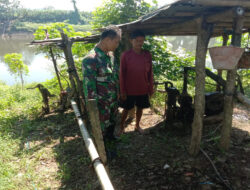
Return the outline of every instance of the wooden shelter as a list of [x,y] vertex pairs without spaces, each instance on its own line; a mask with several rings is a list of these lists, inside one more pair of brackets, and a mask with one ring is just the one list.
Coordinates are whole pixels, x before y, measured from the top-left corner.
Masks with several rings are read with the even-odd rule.
[[[211,37],[227,35],[232,35],[232,45],[237,46],[241,46],[241,37],[242,33],[247,32],[250,27],[250,0],[175,0],[170,4],[168,4],[144,16],[133,22],[119,25],[123,32],[123,36],[126,38],[130,32],[136,29],[142,29],[147,35],[186,36],[197,36],[197,41],[195,67],[196,74],[195,89],[195,109],[194,120],[192,126],[192,136],[189,150],[190,154],[195,155],[199,152],[201,138],[203,125],[204,107],[205,97],[204,99],[205,83],[205,63],[208,44]],[[227,79],[225,91],[224,110],[224,121],[221,133],[220,147],[223,149],[229,149],[230,133],[232,125],[233,102],[233,98],[235,86],[235,81],[237,69],[236,68],[227,72]],[[80,82],[77,75],[75,74],[71,76],[71,74],[75,72],[74,63],[70,49],[73,42],[95,42],[99,40],[99,35],[92,36],[85,38],[69,38],[69,39],[62,35],[62,39],[55,39],[39,41],[33,41],[32,44],[59,44],[57,45],[64,44],[64,50],[67,60],[70,62],[69,67],[71,79],[72,83],[75,77],[78,84],[80,97],[82,96]],[[126,43],[127,39],[123,41]]]

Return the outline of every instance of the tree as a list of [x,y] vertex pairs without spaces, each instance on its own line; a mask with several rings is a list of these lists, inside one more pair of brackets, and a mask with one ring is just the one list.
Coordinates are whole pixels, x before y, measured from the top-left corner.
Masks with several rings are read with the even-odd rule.
[[194,62],[194,56],[191,55],[186,53],[183,49],[178,49],[178,51],[174,52],[171,51],[171,43],[169,43],[166,39],[166,37],[160,37],[156,36],[158,37],[147,37],[143,48],[150,51],[152,53],[153,65],[154,75],[157,80],[166,80],[166,79],[174,81],[178,81],[183,75],[183,68],[187,66],[193,66]]
[[18,17],[17,10],[19,6],[19,1],[17,0],[0,0],[0,26],[2,37],[6,32],[8,29],[9,31],[11,26]]
[[74,9],[74,17],[73,21],[74,23],[72,24],[77,24],[82,22],[81,19],[81,15],[79,13],[78,9],[76,5],[76,0],[72,0],[73,5]]
[[156,6],[157,2],[155,1],[152,2],[156,5],[153,7],[148,3],[143,0],[105,0],[102,5],[102,6],[98,7],[93,13],[93,21],[92,23],[94,28],[99,28],[112,24],[119,24],[129,22],[135,20],[141,16],[147,13]]
[[12,53],[10,54],[6,54],[4,57],[4,62],[8,67],[10,73],[19,77],[20,77],[21,83],[23,89],[24,81],[23,76],[28,74],[29,70],[28,71],[28,66],[24,64],[22,56],[22,54],[16,53]]

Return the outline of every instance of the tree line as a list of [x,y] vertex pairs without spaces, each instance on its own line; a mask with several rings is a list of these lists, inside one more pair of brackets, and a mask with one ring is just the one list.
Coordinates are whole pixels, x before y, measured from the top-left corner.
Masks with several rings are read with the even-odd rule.
[[78,16],[75,13],[75,11],[57,10],[56,10],[48,8],[44,9],[38,10],[20,9],[18,10],[20,13],[20,17],[19,21],[22,22],[44,23],[60,22],[64,22],[66,21],[71,24],[89,24],[91,20],[92,14],[89,12],[79,12],[80,18],[79,20]]
[[40,23],[64,22],[66,22],[70,24],[80,24],[82,25],[89,24],[93,15],[89,12],[81,12],[77,9],[76,2],[75,0],[72,0],[72,2],[74,9],[73,11],[59,10],[54,10],[53,7],[49,7],[44,9],[38,10],[34,10],[26,9],[22,8],[19,1],[17,0],[0,0],[0,34],[2,35],[10,33],[12,29],[13,28],[23,22]]

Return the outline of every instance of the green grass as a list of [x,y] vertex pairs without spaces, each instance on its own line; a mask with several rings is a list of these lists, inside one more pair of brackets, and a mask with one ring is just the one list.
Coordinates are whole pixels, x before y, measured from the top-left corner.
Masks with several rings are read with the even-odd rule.
[[[88,154],[83,148],[83,140],[78,136],[81,136],[78,126],[74,119],[74,113],[70,112],[62,114],[56,113],[52,113],[48,116],[44,117],[40,116],[42,108],[42,99],[38,89],[26,90],[26,88],[35,86],[35,84],[26,85],[23,91],[19,85],[13,86],[8,86],[0,82],[0,173],[0,190],[58,189],[62,188],[67,189],[79,189],[87,187],[88,183],[98,180],[91,175],[83,173],[89,170],[90,160]],[[56,80],[53,79],[42,83],[52,94],[59,95],[59,89],[56,84]],[[50,105],[53,105],[54,99],[50,99]],[[85,175],[86,181],[81,177]]]
[[38,128],[40,124],[33,122],[38,116],[41,110],[41,98],[39,92],[36,90],[21,90],[21,86],[8,86],[0,82],[0,154],[0,190],[30,189],[33,189],[41,187],[46,187],[43,183],[42,176],[37,174],[36,167],[40,160],[44,160],[44,157],[51,157],[54,155],[43,148],[33,153],[31,147],[33,147],[40,141],[36,141],[29,142],[29,134]]

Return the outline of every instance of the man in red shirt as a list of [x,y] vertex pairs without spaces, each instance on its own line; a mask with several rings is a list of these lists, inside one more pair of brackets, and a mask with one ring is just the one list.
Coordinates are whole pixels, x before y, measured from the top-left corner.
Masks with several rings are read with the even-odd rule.
[[120,131],[119,131],[118,135],[122,134],[124,130],[124,126],[129,110],[133,108],[136,104],[137,109],[136,110],[136,124],[135,128],[138,132],[143,133],[143,131],[139,125],[144,108],[150,107],[149,98],[153,93],[153,82],[152,61],[152,57],[150,52],[142,49],[143,44],[145,39],[145,34],[139,30],[135,30],[131,35],[131,39],[132,49],[123,53],[121,58],[120,69],[120,90],[123,110],[122,114]]

